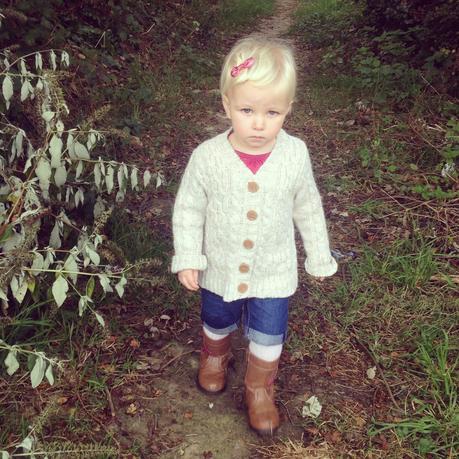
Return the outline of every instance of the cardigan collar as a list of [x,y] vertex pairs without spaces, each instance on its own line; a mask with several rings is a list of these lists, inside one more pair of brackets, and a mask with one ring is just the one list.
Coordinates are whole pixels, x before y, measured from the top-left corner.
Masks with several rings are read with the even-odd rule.
[[[229,135],[233,128],[229,128],[218,136],[223,148],[224,152],[230,159],[230,161],[233,161],[247,173],[251,175],[255,175],[246,167],[236,153],[228,138]],[[265,162],[258,171],[257,176],[263,175],[263,171],[270,167],[271,162],[275,162],[288,136],[288,135],[282,128],[279,132],[274,146],[269,157],[267,158]]]

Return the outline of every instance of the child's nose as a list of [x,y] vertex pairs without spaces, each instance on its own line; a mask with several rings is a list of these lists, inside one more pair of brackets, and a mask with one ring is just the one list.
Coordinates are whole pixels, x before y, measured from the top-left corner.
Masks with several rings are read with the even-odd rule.
[[257,130],[261,130],[264,129],[265,121],[263,116],[255,116],[253,119],[253,128]]

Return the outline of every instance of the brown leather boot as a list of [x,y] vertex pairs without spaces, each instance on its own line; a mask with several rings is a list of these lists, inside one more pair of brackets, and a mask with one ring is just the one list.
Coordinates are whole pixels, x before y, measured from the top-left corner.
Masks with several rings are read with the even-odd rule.
[[213,340],[203,333],[203,342],[200,359],[200,366],[197,381],[198,388],[209,394],[217,394],[223,392],[226,387],[226,379],[228,364],[232,356],[230,349],[231,343],[231,336],[229,335],[220,340]]
[[268,435],[272,436],[280,424],[278,411],[274,402],[274,382],[277,372],[279,360],[269,362],[262,360],[247,352],[247,369],[245,379],[245,386],[246,402],[248,410],[249,421],[250,427],[256,431],[259,435]]

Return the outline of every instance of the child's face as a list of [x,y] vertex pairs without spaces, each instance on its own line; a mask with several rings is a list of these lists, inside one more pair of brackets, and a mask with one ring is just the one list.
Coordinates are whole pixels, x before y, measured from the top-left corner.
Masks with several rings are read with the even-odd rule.
[[231,142],[234,148],[243,152],[253,154],[266,153],[272,150],[279,132],[283,125],[286,115],[290,112],[291,101],[285,93],[276,90],[276,86],[258,87],[249,82],[245,82],[230,89],[227,95],[223,96],[223,103],[227,116],[231,119],[233,131],[230,137]]

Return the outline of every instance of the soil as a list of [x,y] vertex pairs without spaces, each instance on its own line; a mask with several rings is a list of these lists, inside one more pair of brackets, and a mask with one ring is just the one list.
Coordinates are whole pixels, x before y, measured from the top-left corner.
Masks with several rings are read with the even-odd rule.
[[[347,447],[359,447],[359,431],[365,430],[374,409],[375,398],[384,399],[385,393],[367,379],[366,370],[373,364],[365,353],[349,336],[346,343],[330,351],[325,343],[320,353],[313,355],[290,353],[287,348],[282,355],[279,374],[276,384],[276,400],[280,411],[282,423],[274,439],[260,438],[248,427],[243,398],[244,357],[247,343],[240,333],[233,335],[234,366],[230,369],[227,390],[218,396],[206,395],[197,390],[195,380],[198,367],[200,342],[199,297],[194,294],[192,319],[182,324],[171,315],[163,318],[164,327],[159,327],[159,335],[152,336],[150,348],[143,341],[136,354],[136,360],[145,366],[145,378],[129,381],[112,390],[111,397],[115,416],[112,424],[107,425],[107,429],[114,432],[121,446],[127,448],[137,445],[139,457],[182,458],[186,459],[197,458],[239,459],[265,457],[261,452],[271,445],[288,440],[304,445],[318,444],[322,451],[330,444],[336,446],[345,440]],[[258,33],[279,37],[287,32],[291,23],[291,16],[297,5],[296,0],[278,1],[276,14],[260,23]],[[292,302],[291,326],[298,330],[308,323],[309,317],[316,310],[308,294],[309,281],[304,273],[300,273],[300,286]],[[301,412],[306,400],[313,395],[317,396],[324,407],[319,422],[302,418]],[[211,136],[220,133],[229,126],[222,109],[201,127]],[[331,323],[314,314],[319,323],[315,328],[327,336],[327,340],[338,342],[342,337]],[[335,428],[330,420],[335,411],[341,411],[348,420],[350,427],[343,440],[341,431]],[[138,317],[139,337],[148,332],[148,317]],[[162,202],[160,219],[170,219],[171,202]],[[214,105],[215,93],[201,94],[209,99],[209,106]],[[316,171],[322,171],[320,154],[316,160]],[[318,173],[317,179],[319,183],[325,178]],[[322,453],[321,457],[338,457]],[[172,339],[163,339],[166,332]],[[307,110],[305,106],[296,110]]]

